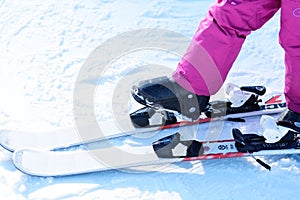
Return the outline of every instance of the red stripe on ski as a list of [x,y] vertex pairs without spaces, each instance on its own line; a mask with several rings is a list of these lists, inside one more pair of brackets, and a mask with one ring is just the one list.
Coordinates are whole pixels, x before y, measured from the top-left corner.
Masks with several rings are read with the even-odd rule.
[[222,142],[220,143],[225,142],[233,142],[236,140],[232,139],[228,139],[226,140],[217,140],[207,141],[203,142],[203,144],[208,143],[217,143]]
[[161,130],[173,128],[181,126],[191,125],[205,123],[212,121],[212,118],[205,118],[203,119],[199,119],[195,121],[191,122],[192,121],[183,121],[168,125],[165,125],[161,127],[160,126],[158,130]]
[[216,159],[227,158],[242,157],[247,155],[247,153],[241,152],[231,152],[233,153],[229,153],[221,154],[223,153],[215,154],[211,154],[203,155],[195,157],[191,157],[185,158],[181,161],[190,161],[203,160]]

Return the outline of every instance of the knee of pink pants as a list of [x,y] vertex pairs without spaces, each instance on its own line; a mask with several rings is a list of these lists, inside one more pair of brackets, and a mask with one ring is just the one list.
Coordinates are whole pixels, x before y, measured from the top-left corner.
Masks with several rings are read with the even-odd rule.
[[[229,71],[237,57],[244,41],[246,37],[250,32],[259,28],[275,14],[280,7],[280,0],[219,0],[218,2],[211,6],[207,15],[200,23],[199,27],[194,36],[191,45],[182,59],[173,75],[175,80],[186,89],[200,95],[212,95],[216,93],[222,85],[226,78]],[[207,65],[207,60],[211,60],[212,62]],[[196,51],[201,50],[200,53]]]

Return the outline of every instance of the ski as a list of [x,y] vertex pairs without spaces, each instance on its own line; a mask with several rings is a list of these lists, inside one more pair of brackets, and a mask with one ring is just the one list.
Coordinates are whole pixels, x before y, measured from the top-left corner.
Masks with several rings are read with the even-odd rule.
[[[209,152],[205,150],[203,155],[195,157],[178,158],[160,158],[153,150],[152,146],[134,147],[133,148],[125,147],[121,149],[123,147],[114,148],[114,147],[96,150],[87,151],[85,150],[60,152],[54,151],[45,151],[28,149],[18,150],[13,153],[13,162],[17,169],[28,175],[41,176],[63,176],[79,174],[117,169],[160,164],[173,163],[185,161],[200,160],[218,158],[238,157],[246,154],[235,151],[234,142],[233,140],[231,141],[219,141],[217,142],[204,144],[203,148],[206,149],[210,146],[214,149]],[[143,152],[146,154],[130,154],[125,152]],[[227,150],[219,150],[228,147],[230,148]],[[96,155],[100,155],[98,159]]]
[[[145,166],[172,163],[184,162],[200,160],[223,159],[228,158],[264,156],[271,155],[294,154],[300,153],[300,149],[295,148],[262,150],[253,152],[249,151],[241,151],[237,149],[236,139],[209,141],[201,141],[196,140],[186,141],[180,141],[179,136],[179,132],[156,141],[149,145],[144,146],[132,147],[127,145],[121,146],[90,150],[83,150],[59,152],[55,151],[48,151],[25,149],[15,151],[13,155],[13,161],[16,168],[26,174],[36,176],[49,177],[73,175],[110,170],[122,169]],[[268,165],[257,159],[258,162],[268,169]]]
[[[17,149],[26,148],[33,148],[49,150],[56,148],[58,149],[86,143],[132,135],[141,136],[148,134],[152,135],[162,130],[171,128],[174,131],[180,127],[196,125],[214,121],[220,121],[229,120],[237,121],[241,118],[260,115],[281,113],[286,107],[284,96],[281,94],[277,95],[267,96],[263,101],[258,103],[254,111],[244,111],[240,113],[229,114],[221,116],[212,117],[212,118],[204,116],[195,121],[180,120],[174,123],[160,126],[153,126],[141,128],[137,128],[132,125],[129,119],[124,120],[124,122],[119,122],[109,121],[100,123],[99,126],[101,129],[102,133],[96,136],[95,135],[82,140],[77,132],[76,128],[67,128],[44,132],[26,132],[11,130],[4,130],[0,131],[0,145],[4,148],[12,152]],[[127,124],[126,131],[122,130],[117,124]],[[89,127],[85,128],[88,132]]]

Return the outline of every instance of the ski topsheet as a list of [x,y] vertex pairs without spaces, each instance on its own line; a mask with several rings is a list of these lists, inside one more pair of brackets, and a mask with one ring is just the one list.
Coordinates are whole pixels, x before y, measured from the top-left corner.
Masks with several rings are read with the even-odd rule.
[[[221,141],[218,143],[208,143],[205,149],[209,146],[214,146],[214,152],[205,152],[202,156],[190,158],[159,158],[155,153],[152,146],[134,147],[131,148],[127,147],[120,147],[116,148],[114,147],[103,149],[87,151],[82,150],[78,151],[55,152],[51,151],[44,151],[25,149],[14,152],[13,160],[16,167],[21,171],[29,175],[44,176],[62,176],[86,173],[114,169],[118,169],[159,164],[205,159],[221,158],[242,156],[245,153],[234,153],[235,148],[226,152],[219,150],[218,146],[229,146],[234,148],[234,141]],[[132,152],[131,154],[125,152]]]
[[[291,149],[263,150],[251,153],[247,152],[239,152],[236,147],[236,142],[233,137],[232,132],[232,128],[237,128],[241,130],[245,133],[251,133],[261,131],[259,126],[260,122],[260,116],[249,117],[246,123],[238,123],[227,121],[226,122],[216,121],[200,125],[188,126],[182,129],[177,129],[177,133],[172,129],[164,129],[160,135],[161,137],[145,139],[132,138],[129,140],[123,139],[118,146],[108,141],[96,143],[87,143],[78,150],[66,151],[48,151],[32,149],[24,149],[16,150],[13,155],[13,162],[18,169],[26,174],[40,176],[62,176],[79,174],[116,169],[120,169],[170,163],[199,160],[220,159],[227,158],[251,156],[279,155],[282,154],[295,154],[300,153],[300,149]],[[176,142],[176,139],[169,138],[180,138],[178,134],[183,134],[195,131],[195,139],[188,141],[184,141]],[[104,142],[108,146],[102,146]]]
[[186,151],[184,145],[172,150],[173,157],[162,157],[154,151],[153,144],[135,147],[126,145],[116,147],[112,147],[100,149],[90,150],[65,151],[61,152],[53,151],[45,151],[28,149],[18,150],[14,152],[13,159],[15,166],[21,171],[29,175],[42,176],[63,176],[79,174],[117,169],[121,169],[145,166],[161,164],[200,160],[218,159],[239,157],[252,156],[278,155],[283,154],[295,154],[300,153],[300,149],[263,150],[256,152],[239,152],[236,148],[234,139],[228,139],[230,140],[203,141],[199,155],[188,157],[176,157],[176,152],[179,155]]
[[[118,121],[117,123],[113,121],[109,121],[98,124],[101,129],[101,134],[97,135],[93,135],[83,141],[75,128],[68,128],[45,132],[23,132],[11,130],[4,130],[0,132],[0,145],[9,151],[13,151],[17,149],[24,148],[35,148],[48,150],[50,149],[67,147],[84,143],[96,141],[130,135],[138,134],[142,136],[145,132],[150,133],[152,132],[152,134],[159,130],[171,128],[175,128],[214,121],[230,119],[231,118],[239,118],[259,115],[280,113],[286,108],[286,104],[283,95],[275,95],[270,98],[267,96],[263,102],[259,104],[260,110],[255,111],[251,112],[232,114],[221,117],[213,118],[201,118],[198,120],[193,122],[185,121],[181,121],[174,124],[159,127],[143,128],[136,129],[133,127],[128,119],[123,122]],[[120,122],[122,124],[127,124],[125,130],[119,127]],[[89,127],[85,128],[88,132]]]

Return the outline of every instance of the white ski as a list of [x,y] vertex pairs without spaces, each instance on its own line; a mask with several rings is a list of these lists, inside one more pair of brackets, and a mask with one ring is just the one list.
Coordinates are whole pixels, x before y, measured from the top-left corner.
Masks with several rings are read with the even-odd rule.
[[[207,122],[225,120],[231,118],[238,118],[269,114],[274,114],[282,112],[287,107],[283,95],[274,95],[270,100],[265,103],[260,104],[261,110],[257,111],[234,114],[227,115],[223,117],[213,118],[214,119],[204,118],[194,122],[182,121],[173,125],[169,125],[161,127],[143,128],[135,129],[131,124],[130,119],[124,119],[124,121],[117,121],[119,122],[109,121],[100,123],[101,133],[97,134],[88,134],[90,126],[85,128],[86,133],[83,138],[74,127],[44,132],[26,132],[10,130],[6,130],[0,131],[0,145],[7,150],[12,151],[22,148],[35,148],[49,150],[55,148],[62,148],[85,143],[120,137],[122,136],[135,135],[143,137],[146,134],[154,135],[158,130],[170,128],[186,126],[196,124],[206,123]],[[119,127],[121,123],[123,127]]]
[[110,170],[115,169],[120,169],[151,165],[171,163],[200,160],[218,159],[239,157],[252,156],[281,155],[279,154],[296,154],[300,153],[300,149],[270,150],[265,150],[257,152],[249,153],[238,152],[235,147],[235,142],[232,140],[225,140],[223,141],[214,141],[210,142],[208,141],[203,144],[204,153],[200,156],[183,158],[159,158],[155,153],[151,145],[139,147],[114,147],[103,149],[87,151],[83,150],[75,151],[60,152],[44,151],[28,149],[19,150],[14,152],[13,159],[15,166],[21,171],[26,174],[37,176],[63,176],[95,172]]

